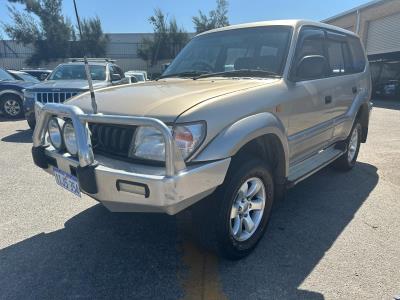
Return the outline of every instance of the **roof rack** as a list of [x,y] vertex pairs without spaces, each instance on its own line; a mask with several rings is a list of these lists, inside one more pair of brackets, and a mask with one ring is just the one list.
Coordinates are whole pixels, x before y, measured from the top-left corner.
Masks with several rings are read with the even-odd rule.
[[[115,60],[108,58],[87,58],[87,61],[90,62],[106,62],[115,63],[116,60]],[[84,62],[84,58],[70,58],[69,61],[72,62]]]

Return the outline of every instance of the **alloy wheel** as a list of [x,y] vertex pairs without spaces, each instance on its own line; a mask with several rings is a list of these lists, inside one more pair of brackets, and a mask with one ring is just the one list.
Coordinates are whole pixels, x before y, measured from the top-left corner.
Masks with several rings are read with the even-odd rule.
[[260,178],[254,177],[246,180],[239,189],[237,193],[231,209],[230,220],[230,230],[234,239],[241,242],[250,238],[255,232],[260,224],[263,214],[265,205],[266,195],[265,186],[263,182]]
[[20,103],[16,100],[12,99],[9,99],[4,102],[4,112],[8,115],[12,117],[18,116],[21,112],[21,107]]
[[348,148],[348,162],[352,162],[356,154],[357,149],[358,145],[358,131],[356,126],[353,130],[349,143]]

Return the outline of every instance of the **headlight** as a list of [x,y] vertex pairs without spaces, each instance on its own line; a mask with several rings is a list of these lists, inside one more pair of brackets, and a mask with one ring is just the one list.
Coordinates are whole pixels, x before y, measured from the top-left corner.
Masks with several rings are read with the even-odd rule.
[[63,137],[65,146],[67,150],[71,155],[76,156],[78,153],[78,148],[75,131],[73,125],[71,121],[66,121],[63,127]]
[[[144,159],[160,161],[165,161],[165,145],[163,136],[160,131],[152,127],[138,127],[133,144],[130,151],[130,157]],[[175,140],[176,145],[181,152],[184,159],[187,159],[201,143],[205,136],[205,123],[201,122],[191,124],[177,125],[172,130],[172,134]]]
[[63,145],[62,135],[61,132],[61,128],[63,121],[55,117],[52,117],[49,122],[48,125],[48,134],[50,142],[54,148],[58,150],[62,149]]
[[201,122],[201,123],[182,125],[174,126],[173,134],[176,144],[178,148],[181,152],[184,159],[188,158],[197,148],[203,140],[205,136],[205,123]]
[[24,90],[23,91],[24,99],[26,99],[30,98],[31,99],[35,98],[35,93],[30,91],[27,91],[26,89]]

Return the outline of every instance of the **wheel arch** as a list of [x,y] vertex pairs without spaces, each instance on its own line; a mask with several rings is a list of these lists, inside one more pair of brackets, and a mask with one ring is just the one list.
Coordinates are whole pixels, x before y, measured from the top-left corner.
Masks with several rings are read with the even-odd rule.
[[0,100],[4,95],[11,94],[16,95],[21,99],[19,100],[23,100],[23,95],[22,93],[15,90],[9,89],[5,89],[7,90],[0,91]]
[[368,134],[369,120],[369,111],[370,109],[367,103],[363,103],[359,108],[356,116],[356,120],[360,122],[362,130],[361,142],[364,143],[366,142]]
[[287,177],[289,165],[289,158],[288,140],[286,134],[285,128],[281,121],[273,114],[268,112],[261,113],[249,116],[237,121],[226,128],[211,141],[192,161],[195,162],[211,160],[216,160],[231,157],[235,160],[243,155],[247,151],[251,153],[267,156],[274,152],[279,161],[277,166],[279,170],[277,174],[283,180]]

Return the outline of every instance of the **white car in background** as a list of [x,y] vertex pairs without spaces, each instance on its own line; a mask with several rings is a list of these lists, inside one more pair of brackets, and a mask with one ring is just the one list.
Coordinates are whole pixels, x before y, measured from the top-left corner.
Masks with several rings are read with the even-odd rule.
[[[129,78],[130,79],[130,83],[140,82],[144,82],[148,80],[147,73],[146,71],[138,70],[133,70],[125,72],[125,77]],[[132,81],[132,78],[136,78],[134,79]]]

